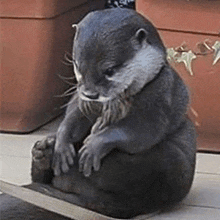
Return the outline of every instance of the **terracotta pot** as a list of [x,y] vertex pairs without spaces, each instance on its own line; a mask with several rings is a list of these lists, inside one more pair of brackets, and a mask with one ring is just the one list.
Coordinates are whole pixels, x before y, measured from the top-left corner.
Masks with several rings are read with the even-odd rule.
[[[0,75],[1,79],[1,101],[0,110],[1,114],[0,127],[0,131],[25,133],[32,131],[60,114],[64,110],[60,107],[68,101],[65,97],[57,97],[63,93],[70,87],[57,75],[66,76],[73,76],[73,67],[63,64],[65,52],[71,53],[72,42],[74,31],[71,27],[72,24],[77,22],[90,10],[91,6],[86,0],[80,0],[76,1],[68,0],[48,0],[34,1],[24,0],[20,1],[16,0],[1,1],[0,14],[1,37],[0,41],[1,49],[1,70]],[[103,1],[93,1],[93,7],[103,7]]]
[[[218,48],[217,44],[220,40],[220,1],[194,0],[190,1],[184,0],[175,1],[171,0],[136,0],[136,10],[151,20],[158,29],[161,36],[167,48],[172,49],[175,54],[174,59],[170,59],[171,63],[187,84],[191,92],[191,107],[189,110],[189,115],[196,127],[199,134],[198,141],[198,146],[199,150],[212,151],[220,151],[220,66],[220,59],[217,60],[215,48]],[[182,55],[193,56],[191,61],[182,60]],[[184,62],[190,64],[190,68],[187,68]]]

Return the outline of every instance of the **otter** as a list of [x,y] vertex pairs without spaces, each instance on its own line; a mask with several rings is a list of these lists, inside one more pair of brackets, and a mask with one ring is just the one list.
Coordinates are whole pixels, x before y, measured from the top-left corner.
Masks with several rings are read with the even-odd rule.
[[77,90],[69,102],[64,119],[61,123],[56,134],[37,142],[32,150],[32,181],[40,183],[50,183],[54,187],[67,193],[73,193],[82,201],[84,207],[112,217],[121,218],[130,218],[140,214],[150,213],[179,202],[188,194],[193,180],[195,165],[196,141],[196,133],[193,125],[187,117],[187,111],[189,100],[189,94],[188,90],[179,76],[166,60],[166,50],[156,29],[151,22],[141,15],[130,9],[116,8],[90,12],[78,25],[73,25],[76,30],[73,45],[72,55],[75,75],[77,80]]

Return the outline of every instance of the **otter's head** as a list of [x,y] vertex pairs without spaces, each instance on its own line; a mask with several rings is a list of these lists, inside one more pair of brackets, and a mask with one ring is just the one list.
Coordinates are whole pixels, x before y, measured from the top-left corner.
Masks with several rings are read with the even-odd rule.
[[142,88],[156,76],[166,61],[166,54],[165,49],[156,30],[150,22],[133,10],[127,9],[123,9],[117,8],[89,13],[79,24],[75,25],[76,31],[73,48],[74,71],[78,82],[77,90],[80,98],[85,101],[93,101],[105,103],[115,99],[122,94],[127,93],[130,95],[134,95],[139,92]]

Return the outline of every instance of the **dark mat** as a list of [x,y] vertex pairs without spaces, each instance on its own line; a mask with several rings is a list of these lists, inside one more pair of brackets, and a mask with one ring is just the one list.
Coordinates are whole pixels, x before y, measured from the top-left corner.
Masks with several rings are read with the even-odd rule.
[[1,194],[0,197],[0,219],[3,220],[69,220],[69,218],[64,217],[55,213],[45,210],[36,206],[30,204],[14,197],[5,194]]
[[[78,219],[114,219],[84,208],[85,204],[84,198],[80,198],[76,194],[70,193],[65,193],[50,186],[50,184],[32,183],[32,184],[20,187],[2,181],[1,183],[2,191],[9,194],[4,193],[0,195],[0,219],[3,220],[50,220],[69,220],[70,218],[64,216],[69,216]],[[59,213],[65,215],[63,216],[52,212],[56,210],[58,214]],[[37,207],[38,204],[42,208]],[[72,206],[67,204],[72,204]]]

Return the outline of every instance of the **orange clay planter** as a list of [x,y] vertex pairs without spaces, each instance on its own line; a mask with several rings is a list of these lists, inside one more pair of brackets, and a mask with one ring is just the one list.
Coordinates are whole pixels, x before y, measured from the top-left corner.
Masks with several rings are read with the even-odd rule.
[[189,115],[196,127],[199,135],[198,140],[198,149],[201,151],[211,151],[220,152],[220,58],[220,1],[196,0],[186,1],[188,0],[180,0],[176,1],[172,0],[137,0],[136,5],[137,11],[150,19],[158,29],[161,36],[168,50],[168,57],[171,63],[181,76],[189,87],[191,94],[191,107],[189,110]]
[[[7,132],[15,132],[26,133],[32,131],[42,125],[59,115],[63,110],[61,106],[67,102],[66,98],[56,97],[62,94],[68,89],[69,85],[59,78],[59,75],[67,77],[73,76],[72,68],[63,63],[65,52],[71,53],[72,42],[74,31],[71,27],[72,24],[77,22],[91,9],[91,5],[87,3],[87,0],[41,0],[37,1],[23,0],[2,0],[0,8],[0,24],[1,28],[0,51],[1,58],[0,86],[1,94],[0,98],[1,102],[0,109],[0,130]],[[93,9],[96,7],[102,7],[102,0],[93,2]]]

